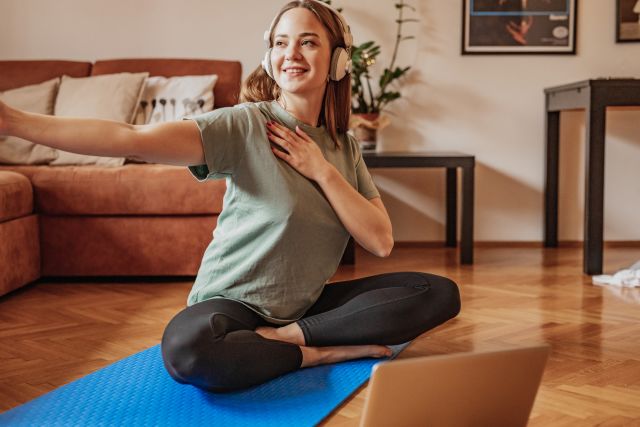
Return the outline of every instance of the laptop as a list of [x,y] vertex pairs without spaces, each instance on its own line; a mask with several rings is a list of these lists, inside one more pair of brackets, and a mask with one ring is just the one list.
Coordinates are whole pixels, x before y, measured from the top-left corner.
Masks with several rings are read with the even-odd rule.
[[470,427],[509,427],[526,426],[541,379],[549,352],[548,345],[487,352],[461,353],[449,355],[431,356],[381,362],[373,366],[364,409],[360,427],[415,427],[420,426]]

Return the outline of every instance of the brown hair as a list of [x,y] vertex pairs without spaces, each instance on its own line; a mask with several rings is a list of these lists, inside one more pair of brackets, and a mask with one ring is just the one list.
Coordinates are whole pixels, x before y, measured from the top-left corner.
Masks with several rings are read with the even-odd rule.
[[[341,148],[337,136],[347,132],[351,108],[351,82],[350,75],[347,75],[339,81],[329,80],[326,87],[320,117],[320,124],[326,127],[337,148]],[[297,0],[286,4],[279,12],[274,21],[270,38],[270,46],[273,41],[273,32],[282,15],[288,10],[299,7],[307,9],[314,13],[327,31],[330,43],[331,53],[338,46],[346,48],[341,25],[336,16],[324,6],[315,5],[315,0]],[[280,96],[281,90],[275,81],[269,77],[262,67],[258,66],[243,82],[240,95],[240,102],[254,102],[275,100]]]

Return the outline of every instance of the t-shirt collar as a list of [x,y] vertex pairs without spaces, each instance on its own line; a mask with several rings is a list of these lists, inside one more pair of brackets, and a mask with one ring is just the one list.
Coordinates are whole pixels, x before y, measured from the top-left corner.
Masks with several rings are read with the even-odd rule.
[[288,127],[294,131],[296,126],[298,126],[306,133],[309,135],[322,135],[326,133],[326,130],[324,126],[314,127],[307,124],[299,120],[292,115],[287,111],[275,100],[271,101],[273,110],[281,121]]

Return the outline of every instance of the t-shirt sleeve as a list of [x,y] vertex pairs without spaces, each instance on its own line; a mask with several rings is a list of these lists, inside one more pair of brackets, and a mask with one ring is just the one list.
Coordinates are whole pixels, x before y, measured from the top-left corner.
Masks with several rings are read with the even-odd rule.
[[354,156],[356,173],[357,188],[358,192],[364,196],[368,200],[378,197],[380,197],[380,193],[376,187],[363,159],[359,144],[353,136],[347,134],[352,150]]
[[243,158],[247,147],[248,130],[250,125],[246,108],[236,106],[216,109],[206,113],[182,118],[186,120],[191,120],[195,121],[200,131],[205,160],[205,164],[188,166],[189,170],[198,181],[204,181],[208,179],[221,179],[234,174]]

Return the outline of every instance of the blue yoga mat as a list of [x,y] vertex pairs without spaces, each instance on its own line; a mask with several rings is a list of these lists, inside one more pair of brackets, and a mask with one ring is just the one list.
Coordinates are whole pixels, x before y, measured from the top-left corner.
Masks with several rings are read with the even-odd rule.
[[[15,426],[207,426],[312,426],[318,423],[368,379],[373,365],[386,359],[369,358],[302,369],[249,389],[228,393],[209,393],[192,386],[181,385],[173,381],[164,369],[158,345],[117,362],[0,415],[0,425]],[[396,346],[394,356],[407,345]]]

